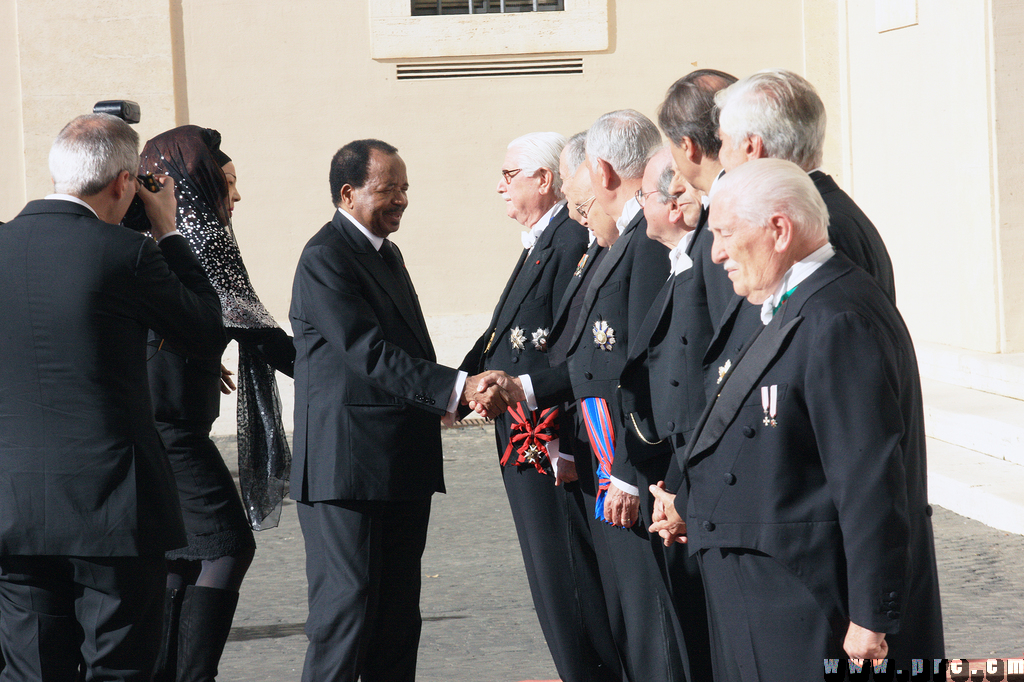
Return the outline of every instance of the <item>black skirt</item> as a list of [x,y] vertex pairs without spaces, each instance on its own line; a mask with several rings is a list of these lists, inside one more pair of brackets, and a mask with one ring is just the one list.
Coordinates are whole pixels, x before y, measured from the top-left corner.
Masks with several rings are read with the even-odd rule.
[[243,550],[255,548],[255,540],[235,484],[223,459],[205,426],[157,422],[175,477],[189,546],[167,552],[166,559],[210,560],[233,554]]

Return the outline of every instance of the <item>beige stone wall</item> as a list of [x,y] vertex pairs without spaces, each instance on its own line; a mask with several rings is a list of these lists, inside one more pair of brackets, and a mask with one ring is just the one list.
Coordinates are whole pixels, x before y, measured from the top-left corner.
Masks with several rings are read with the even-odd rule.
[[[737,0],[683,6],[676,0],[649,0],[642,3],[611,3],[609,50],[583,54],[584,75],[398,82],[395,62],[371,60],[368,3],[326,0],[297,3],[241,3],[225,0],[183,0],[183,16],[190,122],[221,129],[225,148],[236,159],[243,200],[235,210],[235,229],[257,290],[281,322],[285,322],[294,265],[305,241],[332,216],[326,175],[330,157],[342,144],[360,137],[378,137],[398,146],[409,168],[410,206],[397,237],[428,315],[487,312],[492,307],[519,252],[518,224],[507,218],[495,188],[507,142],[524,132],[553,129],[569,135],[585,128],[604,111],[631,106],[653,117],[667,87],[678,77],[701,65],[743,74],[770,65],[803,70],[801,2],[793,0],[766,3]],[[701,28],[696,35],[680,37],[688,26]]]
[[0,165],[0,221],[8,221],[14,217],[25,202],[25,175],[21,96],[18,51],[17,14],[15,0],[0,0],[0,157],[3,161]]
[[1020,292],[1020,197],[1021,114],[1020,2],[993,3],[1005,23],[996,21],[1002,32],[993,34],[990,4],[963,0],[939,3],[918,2],[918,25],[879,33],[873,3],[843,1],[847,46],[850,175],[846,185],[863,209],[872,217],[886,241],[895,263],[898,305],[917,339],[978,350],[1011,351],[1024,349]]

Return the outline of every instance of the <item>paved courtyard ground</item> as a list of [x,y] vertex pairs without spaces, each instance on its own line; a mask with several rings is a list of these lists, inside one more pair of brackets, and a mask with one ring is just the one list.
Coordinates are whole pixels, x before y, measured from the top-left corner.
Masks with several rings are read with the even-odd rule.
[[[471,426],[444,431],[447,495],[434,496],[430,533],[423,564],[422,610],[424,621],[419,657],[419,682],[511,682],[554,679],[556,675],[534,613],[521,558],[498,469],[492,430],[490,426]],[[1024,653],[1024,536],[997,531],[937,507],[934,514],[948,658],[1021,657]],[[303,544],[293,503],[287,502],[278,528],[257,533],[258,552],[242,589],[239,607],[218,676],[221,682],[281,682],[299,679],[306,643],[302,628],[307,610]],[[234,440],[226,437],[219,442],[228,465],[235,468]]]

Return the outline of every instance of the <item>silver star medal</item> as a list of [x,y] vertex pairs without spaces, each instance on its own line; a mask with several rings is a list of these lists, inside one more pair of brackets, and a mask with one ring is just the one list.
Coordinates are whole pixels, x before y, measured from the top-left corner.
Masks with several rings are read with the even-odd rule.
[[539,328],[532,334],[532,342],[536,350],[544,352],[548,349],[548,338],[550,331],[549,329]]
[[516,327],[511,330],[510,341],[513,349],[522,351],[525,347],[526,338],[522,329],[518,327]]
[[605,320],[599,320],[594,323],[593,332],[595,345],[606,351],[611,351],[613,346],[616,342],[614,329],[611,328]]
[[721,384],[725,377],[731,367],[731,360],[727,359],[723,365],[718,368],[718,377],[717,384]]
[[536,464],[540,459],[542,454],[539,448],[535,444],[531,444],[524,454],[524,460],[531,464]]

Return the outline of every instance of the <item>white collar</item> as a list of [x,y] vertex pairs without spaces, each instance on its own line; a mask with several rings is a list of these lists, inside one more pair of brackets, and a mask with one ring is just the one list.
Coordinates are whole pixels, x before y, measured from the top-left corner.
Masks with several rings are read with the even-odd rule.
[[762,304],[761,319],[764,325],[768,325],[773,317],[776,306],[781,304],[786,293],[791,291],[832,257],[836,253],[835,248],[829,243],[827,243],[800,261],[794,264],[786,273],[780,281],[774,293]]
[[366,228],[349,213],[338,206],[338,211],[345,217],[368,239],[375,250],[379,252],[384,240],[383,238],[375,235]]
[[624,204],[621,216],[616,222],[616,227],[621,235],[635,218],[637,214],[641,212],[642,208],[634,196],[632,197]]
[[95,210],[88,204],[78,197],[66,194],[55,193],[43,197],[47,200],[60,200],[67,201],[78,204],[87,208],[98,218],[99,217]]
[[694,237],[696,230],[690,230],[684,234],[677,245],[669,252],[670,268],[670,278],[683,272],[691,268],[693,263],[691,258],[686,252]]
[[523,246],[527,249],[532,249],[557,212],[567,203],[563,200],[555,203],[528,231],[523,231],[521,235]]

